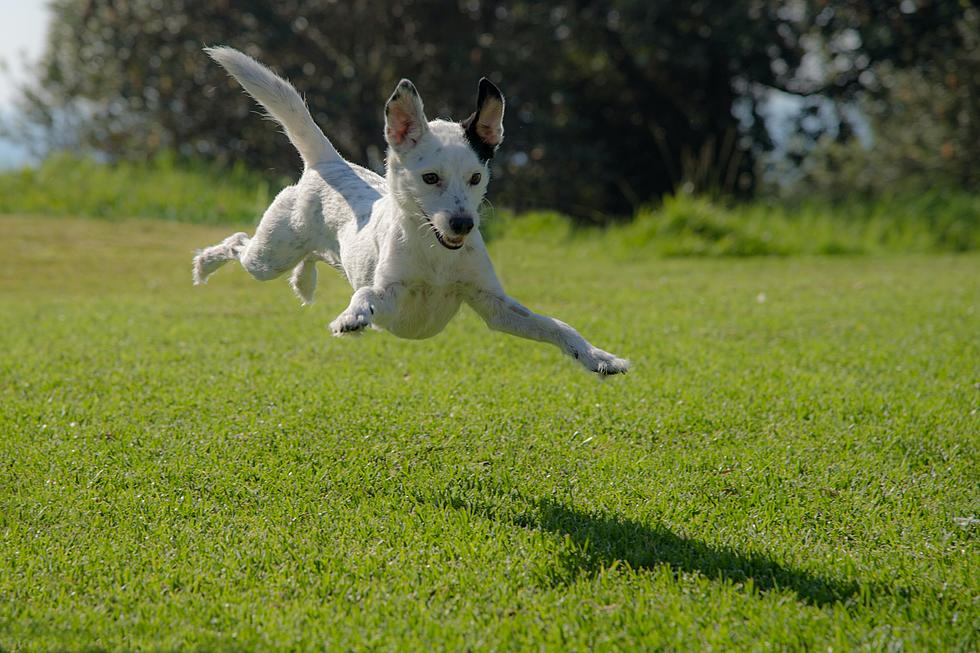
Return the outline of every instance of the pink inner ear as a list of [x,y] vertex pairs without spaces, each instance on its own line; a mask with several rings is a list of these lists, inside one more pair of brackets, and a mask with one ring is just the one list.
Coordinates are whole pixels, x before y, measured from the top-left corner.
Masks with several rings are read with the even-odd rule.
[[481,140],[490,145],[497,145],[501,142],[503,134],[502,122],[503,106],[500,102],[492,101],[487,103],[481,111],[476,127],[476,131]]
[[498,145],[502,138],[501,129],[493,125],[484,123],[482,120],[478,122],[476,129],[478,135],[484,142],[490,145]]
[[413,125],[412,119],[409,113],[396,106],[392,106],[389,111],[387,130],[388,137],[397,144],[402,144],[407,137]]

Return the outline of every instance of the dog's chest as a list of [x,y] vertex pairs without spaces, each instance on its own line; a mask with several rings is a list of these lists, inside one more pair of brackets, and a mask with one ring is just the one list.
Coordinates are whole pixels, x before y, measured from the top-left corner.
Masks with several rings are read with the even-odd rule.
[[457,284],[445,284],[439,285],[421,281],[404,283],[402,290],[399,294],[397,308],[382,326],[398,337],[413,339],[421,339],[431,337],[439,333],[457,312],[462,301],[463,289]]

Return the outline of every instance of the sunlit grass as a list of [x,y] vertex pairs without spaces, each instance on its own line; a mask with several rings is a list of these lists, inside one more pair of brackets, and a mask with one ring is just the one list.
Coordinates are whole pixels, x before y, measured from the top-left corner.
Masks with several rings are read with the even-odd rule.
[[600,383],[549,347],[489,332],[466,310],[436,339],[409,343],[378,332],[345,341],[329,337],[326,325],[346,304],[350,292],[338,275],[324,269],[317,304],[301,309],[282,280],[261,285],[231,265],[202,288],[190,287],[191,250],[226,235],[227,229],[172,223],[0,217],[5,252],[0,261],[0,651],[341,650],[976,650],[980,626],[978,537],[980,261],[976,255],[870,257],[630,260],[581,240],[499,236],[491,251],[509,290],[529,305],[568,320],[597,343],[634,360],[631,374]]

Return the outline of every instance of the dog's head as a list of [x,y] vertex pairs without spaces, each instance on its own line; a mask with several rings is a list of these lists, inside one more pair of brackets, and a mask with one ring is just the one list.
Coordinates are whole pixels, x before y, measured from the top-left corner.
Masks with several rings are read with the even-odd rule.
[[504,97],[494,84],[484,77],[479,84],[476,110],[470,117],[460,123],[441,120],[427,121],[419,93],[409,79],[400,82],[385,106],[385,134],[389,147],[387,164],[390,189],[405,213],[418,218],[420,223],[431,230],[438,243],[451,251],[462,247],[468,234],[479,226],[479,209],[489,182],[489,162],[503,138]]

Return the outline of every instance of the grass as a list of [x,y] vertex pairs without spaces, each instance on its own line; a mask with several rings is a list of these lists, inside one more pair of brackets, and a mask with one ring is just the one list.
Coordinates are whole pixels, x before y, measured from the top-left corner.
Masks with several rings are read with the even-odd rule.
[[642,256],[652,251],[664,256],[742,256],[816,254],[825,255],[912,252],[971,251],[980,249],[980,196],[941,188],[918,193],[905,193],[874,199],[848,199],[836,202],[818,200],[790,203],[772,203],[760,201],[729,205],[689,196],[668,197],[662,207],[640,212],[634,221],[613,234],[619,247],[634,256]]
[[[724,257],[890,253],[958,252],[980,250],[980,195],[948,187],[925,190],[902,189],[893,196],[874,199],[849,198],[835,203],[819,200],[773,203],[758,201],[735,204],[684,195],[667,198],[661,205],[641,210],[630,223],[601,232],[598,228],[575,229],[567,217],[546,211],[514,216],[505,210],[488,217],[485,232],[493,238],[518,232],[556,240],[569,238],[600,243],[598,247],[623,259],[658,257]],[[226,171],[199,163],[191,165],[166,155],[146,163],[121,163],[111,166],[75,156],[63,155],[47,159],[39,168],[0,173],[0,213],[116,218],[147,217],[203,224],[253,224],[271,200],[279,186],[260,175],[238,166]]]
[[238,165],[224,170],[202,164],[189,164],[165,155],[145,163],[123,163],[108,165],[90,159],[67,154],[48,157],[38,168],[26,168],[0,173],[0,214],[25,213],[53,216],[82,216],[114,219],[145,217],[203,224],[252,223],[270,203],[276,192],[267,179]]
[[323,269],[318,304],[300,309],[283,281],[261,284],[229,266],[202,289],[189,286],[189,252],[225,235],[227,229],[160,222],[0,217],[4,243],[0,279],[0,651],[423,650],[904,650],[977,651],[980,626],[980,424],[979,257],[975,255],[803,258],[621,260],[574,239],[559,248],[543,239],[502,236],[491,247],[502,276],[517,298],[575,324],[597,344],[634,359],[628,376],[599,383],[549,347],[489,333],[467,309],[436,339],[414,343],[375,333],[347,341],[328,337],[326,325],[346,304],[349,291],[337,275]]

